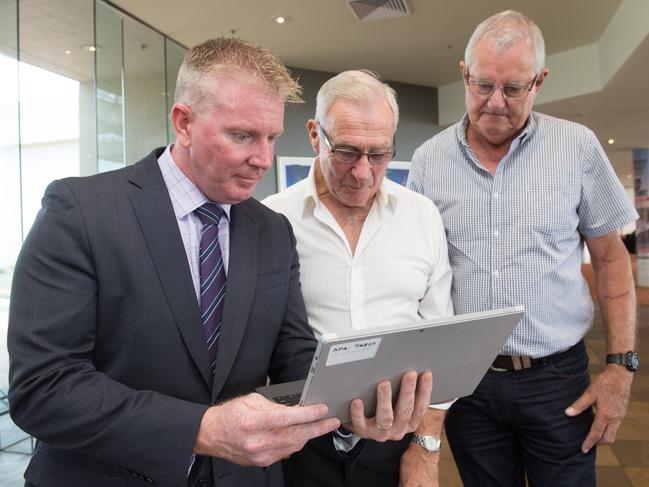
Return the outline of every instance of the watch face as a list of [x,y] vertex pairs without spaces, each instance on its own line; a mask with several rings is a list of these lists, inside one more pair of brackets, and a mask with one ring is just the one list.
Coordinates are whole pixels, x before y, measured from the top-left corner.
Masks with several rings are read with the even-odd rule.
[[424,441],[426,449],[430,451],[438,450],[440,445],[440,440],[432,437],[424,437]]
[[431,436],[421,436],[414,433],[412,441],[422,447],[429,452],[436,452],[440,450],[441,444],[441,439]]
[[635,352],[629,352],[628,354],[628,358],[627,362],[630,369],[634,371],[638,369],[639,365],[639,357],[637,353]]

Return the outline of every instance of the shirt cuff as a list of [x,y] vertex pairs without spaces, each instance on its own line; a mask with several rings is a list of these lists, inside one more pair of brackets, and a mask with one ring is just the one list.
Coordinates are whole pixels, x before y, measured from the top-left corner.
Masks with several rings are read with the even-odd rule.
[[453,404],[457,399],[450,400],[452,401],[441,403],[435,404],[431,404],[430,403],[429,408],[433,409],[444,410],[448,410]]
[[334,447],[335,447],[336,451],[341,452],[348,453],[357,445],[361,438],[352,432],[350,432],[347,430],[343,430],[339,429],[335,430],[332,435]]

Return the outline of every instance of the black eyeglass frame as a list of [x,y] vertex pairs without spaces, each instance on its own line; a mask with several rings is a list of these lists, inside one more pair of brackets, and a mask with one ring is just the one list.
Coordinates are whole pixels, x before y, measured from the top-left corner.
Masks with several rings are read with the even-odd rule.
[[[518,101],[526,99],[534,86],[540,75],[536,74],[528,86],[527,84],[522,85],[512,84],[503,84],[500,88],[501,94],[505,100]],[[476,83],[472,84],[469,71],[467,70],[465,77],[471,94],[483,98],[490,98],[493,94],[495,90],[496,84],[484,82],[484,85],[491,84],[491,89],[489,94],[485,94],[475,93],[471,88]],[[524,88],[528,88],[521,97],[511,97],[505,94],[506,87],[510,87],[519,89]]]
[[[320,123],[316,122],[317,128],[322,135],[322,138],[329,151],[335,156],[337,160],[343,164],[354,165],[362,156],[366,156],[370,165],[377,167],[388,163],[396,156],[396,137],[393,138],[393,146],[391,151],[387,152],[370,152],[364,153],[357,149],[351,148],[343,148],[337,147],[332,143],[330,138]],[[383,157],[389,154],[390,158],[386,160],[377,162],[372,159],[373,156],[378,156]],[[350,156],[353,154],[353,159],[345,160],[344,154]],[[342,153],[344,157],[340,157]]]

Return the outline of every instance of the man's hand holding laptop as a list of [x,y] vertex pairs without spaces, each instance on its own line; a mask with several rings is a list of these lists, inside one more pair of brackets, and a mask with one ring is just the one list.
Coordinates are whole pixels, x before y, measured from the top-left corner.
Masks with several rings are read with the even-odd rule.
[[401,440],[406,434],[416,430],[428,408],[432,391],[432,375],[430,371],[423,372],[418,376],[415,371],[409,371],[402,376],[400,385],[399,394],[394,407],[392,405],[392,390],[390,381],[381,381],[377,387],[377,393],[376,416],[370,419],[365,417],[363,400],[355,399],[350,404],[352,423],[346,423],[344,427],[362,438],[371,439],[381,442],[389,440]]

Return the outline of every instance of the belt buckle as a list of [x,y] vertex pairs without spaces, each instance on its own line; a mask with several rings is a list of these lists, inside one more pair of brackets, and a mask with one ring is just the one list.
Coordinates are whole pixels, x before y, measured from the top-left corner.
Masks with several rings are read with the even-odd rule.
[[513,368],[516,371],[532,368],[532,361],[530,356],[526,355],[520,356],[511,356]]

